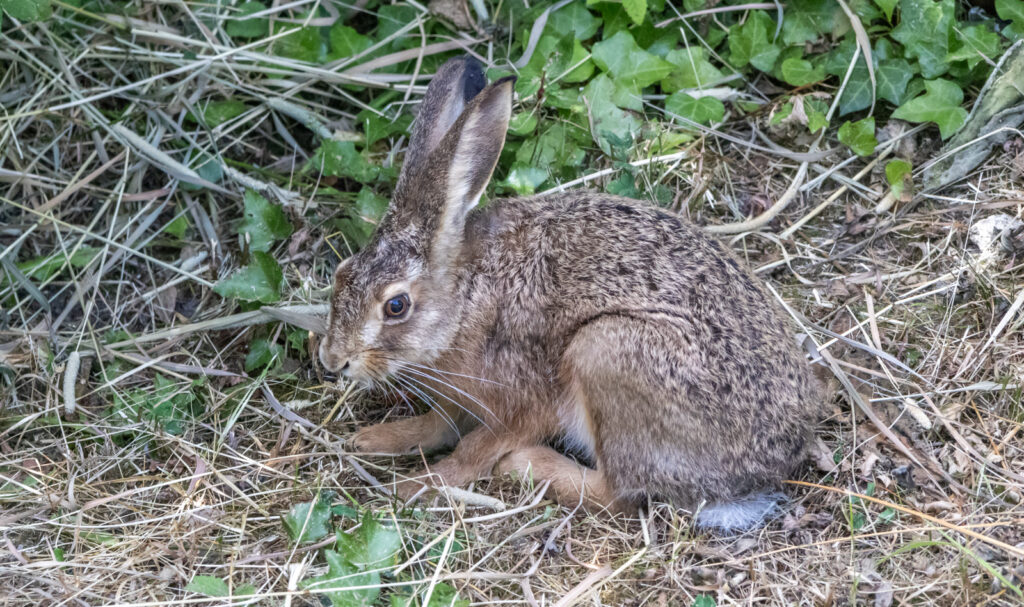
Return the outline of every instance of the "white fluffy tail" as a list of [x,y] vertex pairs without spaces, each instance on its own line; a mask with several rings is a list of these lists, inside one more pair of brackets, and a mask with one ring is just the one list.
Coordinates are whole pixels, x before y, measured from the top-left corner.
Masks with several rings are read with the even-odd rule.
[[786,500],[786,495],[776,492],[766,492],[745,496],[730,502],[717,503],[706,506],[697,513],[695,521],[696,526],[701,529],[712,529],[727,533],[744,531],[763,526],[766,522],[780,513],[779,503]]

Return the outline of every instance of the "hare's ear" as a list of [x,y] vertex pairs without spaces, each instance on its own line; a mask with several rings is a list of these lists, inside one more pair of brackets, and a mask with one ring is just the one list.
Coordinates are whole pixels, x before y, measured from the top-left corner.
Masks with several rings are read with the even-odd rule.
[[456,247],[461,238],[467,215],[479,201],[494,170],[503,147],[511,113],[515,77],[507,77],[496,81],[473,99],[427,161],[438,170],[438,175],[445,175],[437,238],[443,248]]
[[427,157],[437,146],[462,113],[468,102],[483,90],[486,84],[486,78],[481,66],[473,57],[466,55],[449,60],[438,69],[429,85],[418,112],[400,176],[401,183],[421,170]]

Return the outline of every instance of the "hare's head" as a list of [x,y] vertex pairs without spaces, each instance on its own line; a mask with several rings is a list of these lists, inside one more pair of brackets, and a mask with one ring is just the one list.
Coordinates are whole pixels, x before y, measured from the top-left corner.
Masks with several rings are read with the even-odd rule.
[[423,99],[390,208],[365,248],[345,261],[335,271],[328,332],[319,352],[325,368],[362,381],[382,378],[410,364],[428,364],[449,347],[459,327],[461,305],[452,278],[462,250],[467,216],[478,202],[499,158],[510,117],[514,78],[501,79],[488,86],[479,63],[467,56],[447,61],[436,74]]

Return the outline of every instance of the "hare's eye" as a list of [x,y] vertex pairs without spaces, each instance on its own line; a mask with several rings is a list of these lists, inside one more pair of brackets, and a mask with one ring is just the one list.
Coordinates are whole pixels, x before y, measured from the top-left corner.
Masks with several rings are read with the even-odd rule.
[[384,312],[387,317],[394,318],[400,318],[406,314],[410,306],[410,301],[407,294],[402,294],[388,300],[384,306]]

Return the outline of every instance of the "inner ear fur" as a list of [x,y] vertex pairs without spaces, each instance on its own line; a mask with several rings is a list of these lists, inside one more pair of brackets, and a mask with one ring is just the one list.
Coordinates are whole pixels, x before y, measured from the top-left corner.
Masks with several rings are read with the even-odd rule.
[[432,152],[439,144],[463,112],[467,104],[485,88],[486,78],[480,63],[470,56],[464,55],[449,60],[439,68],[427,89],[416,117],[399,180],[401,184],[420,171]]

